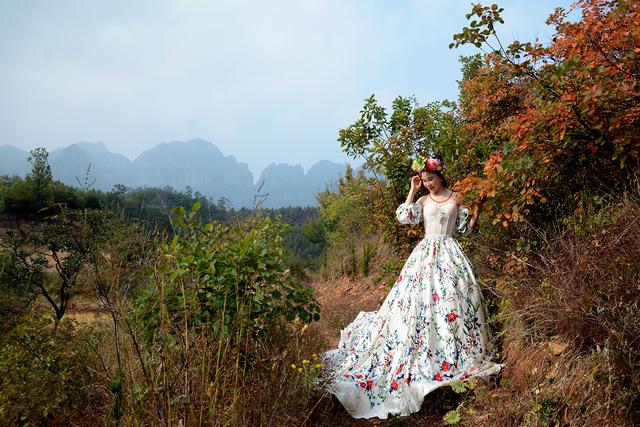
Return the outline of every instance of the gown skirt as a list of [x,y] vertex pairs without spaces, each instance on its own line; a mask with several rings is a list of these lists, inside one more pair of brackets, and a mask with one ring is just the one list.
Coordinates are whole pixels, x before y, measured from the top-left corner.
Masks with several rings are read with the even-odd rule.
[[377,311],[360,312],[353,322],[343,329],[338,347],[321,354],[323,378],[330,380],[323,386],[336,396],[353,418],[386,418],[390,415],[404,416],[418,411],[426,394],[453,381],[487,376],[499,372],[504,365],[490,361],[495,355],[490,330],[485,322],[486,318],[482,295],[469,261],[455,237],[450,233],[455,229],[463,235],[471,231],[468,227],[469,212],[466,207],[453,204],[427,207],[415,203],[400,205],[395,213],[402,224],[425,222],[425,236],[413,249],[385,300]]

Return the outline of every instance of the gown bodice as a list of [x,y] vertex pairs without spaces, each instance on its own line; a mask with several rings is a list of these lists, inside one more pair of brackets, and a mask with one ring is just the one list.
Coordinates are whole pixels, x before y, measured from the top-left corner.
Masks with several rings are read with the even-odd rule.
[[452,236],[455,230],[462,235],[468,235],[471,231],[469,224],[470,217],[468,208],[463,205],[458,208],[457,204],[454,199],[441,203],[427,201],[424,206],[417,202],[409,204],[402,203],[396,210],[396,216],[399,222],[403,224],[418,224],[423,221],[425,233],[425,237],[436,236]]
[[452,235],[456,222],[458,209],[455,201],[451,200],[441,203],[429,202],[425,203],[423,210],[423,220],[425,232],[425,236],[434,235]]

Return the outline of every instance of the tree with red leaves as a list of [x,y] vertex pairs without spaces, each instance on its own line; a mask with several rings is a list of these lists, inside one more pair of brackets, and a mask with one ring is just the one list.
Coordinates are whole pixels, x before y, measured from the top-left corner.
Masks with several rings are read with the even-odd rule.
[[[545,45],[538,41],[523,43],[516,41],[505,47],[495,32],[495,24],[503,22],[500,7],[475,5],[467,18],[472,19],[469,26],[455,36],[451,48],[470,42],[484,51],[484,61],[461,86],[461,112],[468,151],[483,155],[483,171],[477,169],[456,183],[457,190],[471,194],[478,200],[487,201],[487,212],[507,228],[511,222],[527,219],[541,221],[571,212],[574,194],[586,189],[591,193],[609,192],[623,185],[638,168],[640,147],[639,133],[640,121],[640,2],[615,0],[579,0],[568,9],[557,8],[546,22],[556,28],[552,43]],[[581,12],[581,19],[572,23],[567,16],[574,10]]]

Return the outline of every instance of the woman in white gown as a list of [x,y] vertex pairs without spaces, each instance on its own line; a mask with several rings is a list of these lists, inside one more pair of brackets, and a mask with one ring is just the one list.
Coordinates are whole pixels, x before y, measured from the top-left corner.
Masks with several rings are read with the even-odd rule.
[[[335,395],[354,418],[387,418],[389,414],[403,416],[418,411],[426,394],[453,381],[497,373],[504,365],[491,362],[494,354],[491,334],[485,322],[486,317],[481,293],[468,259],[452,234],[454,230],[464,235],[468,234],[477,223],[479,212],[477,208],[471,215],[458,195],[447,188],[443,173],[444,165],[440,157],[414,161],[414,169],[419,170],[419,175],[412,177],[410,191],[406,201],[397,208],[396,217],[401,224],[424,223],[425,237],[416,245],[403,267],[393,287],[378,311],[359,313],[355,320],[341,331],[341,338],[338,348],[322,353],[323,372],[331,378],[328,390]],[[422,184],[430,192],[415,202],[414,198]]]

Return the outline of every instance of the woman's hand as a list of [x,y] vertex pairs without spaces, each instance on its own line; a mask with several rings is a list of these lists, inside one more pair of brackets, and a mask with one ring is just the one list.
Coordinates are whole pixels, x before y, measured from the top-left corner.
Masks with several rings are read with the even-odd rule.
[[418,192],[422,183],[422,179],[421,179],[420,175],[416,175],[411,178],[411,189],[410,191],[415,194],[416,193]]
[[478,228],[478,220],[482,209],[487,198],[483,198],[485,199],[481,199],[479,202],[473,203],[471,211],[472,213],[470,221],[470,226],[473,230]]

